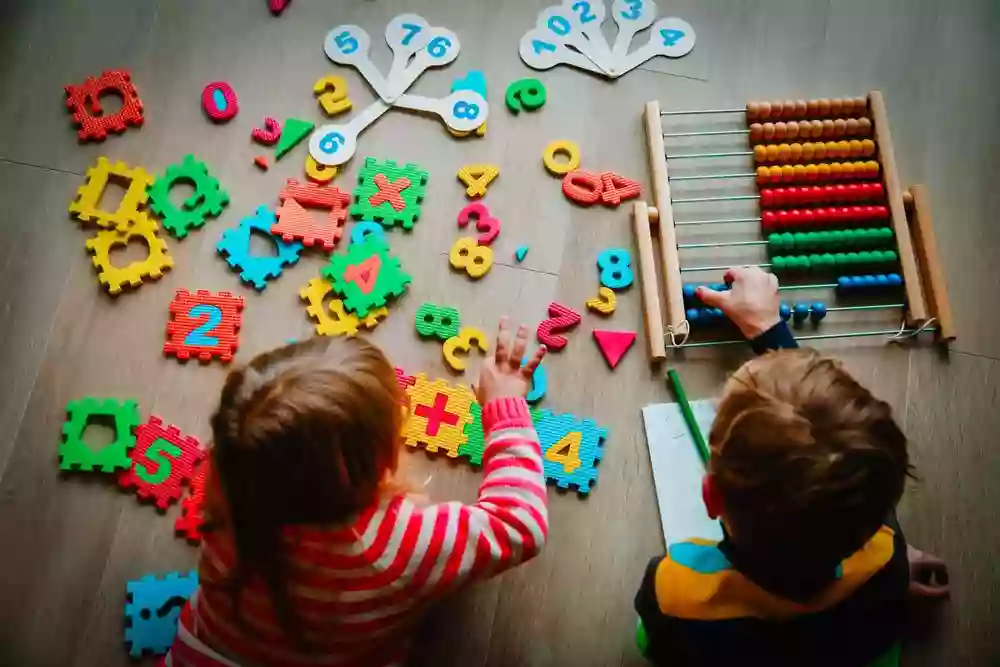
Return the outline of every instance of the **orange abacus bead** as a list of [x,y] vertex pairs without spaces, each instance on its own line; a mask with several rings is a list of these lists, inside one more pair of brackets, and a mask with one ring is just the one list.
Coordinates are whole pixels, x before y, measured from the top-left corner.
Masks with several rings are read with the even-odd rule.
[[771,116],[772,111],[771,104],[766,101],[759,103],[759,117],[766,120]]
[[806,165],[799,164],[794,166],[793,181],[798,182],[802,182],[806,180]]
[[830,115],[836,117],[841,115],[844,111],[844,100],[840,98],[831,99],[830,111]]
[[832,137],[834,130],[834,121],[827,119],[822,121],[821,120],[822,130],[821,136],[825,138]]
[[870,119],[863,117],[858,119],[859,127],[859,135],[864,136],[870,136],[872,132],[872,123]]
[[803,117],[806,115],[808,108],[808,101],[799,99],[795,101],[795,105],[794,105],[796,117]]
[[766,157],[767,161],[772,162],[776,161],[778,159],[779,149],[778,145],[774,144],[766,145]]
[[790,165],[785,165],[779,168],[775,166],[775,168],[780,170],[781,176],[783,182],[791,182],[794,178],[794,167]]
[[758,184],[770,182],[770,168],[766,166],[759,166],[756,170],[756,180]]
[[818,105],[817,110],[819,115],[822,117],[828,116],[830,112],[831,103],[829,99],[823,98],[818,101]]
[[861,141],[854,139],[849,142],[849,147],[850,155],[855,156],[861,155],[863,148]]
[[870,156],[874,154],[875,150],[875,144],[871,139],[866,139],[861,142],[862,144],[862,150],[861,155],[866,156]]
[[817,142],[813,144],[813,157],[818,160],[822,160],[826,158],[828,149],[828,144],[823,142]]
[[830,165],[826,164],[818,164],[817,167],[817,172],[818,180],[829,180],[831,171],[830,169]]
[[818,115],[818,100],[809,100],[807,103],[807,114],[814,117]]
[[831,180],[838,180],[842,177],[843,173],[843,163],[831,163],[829,166],[829,173]]
[[777,156],[778,161],[783,162],[788,162],[790,157],[791,149],[790,145],[786,143],[778,145]]
[[749,134],[750,141],[753,143],[758,143],[762,141],[763,137],[763,126],[759,123],[754,123],[750,125]]
[[763,123],[763,133],[764,139],[768,141],[772,140],[775,136],[776,129],[775,124],[770,122]]
[[809,125],[805,122],[801,123],[797,121],[791,121],[787,123],[789,138],[800,138],[802,135],[803,128]]
[[813,159],[815,152],[815,148],[816,144],[812,142],[805,142],[802,147],[801,159],[805,161],[809,161]]
[[780,118],[782,114],[784,106],[783,107],[783,102],[779,100],[775,100],[770,103],[771,110],[770,117],[775,118]]
[[851,162],[841,163],[841,174],[842,178],[849,179],[853,177],[856,171],[855,164]]
[[759,103],[755,102],[751,102],[747,104],[747,116],[749,120],[757,120],[760,116],[760,107]]
[[793,118],[795,115],[795,111],[796,105],[795,101],[790,99],[783,102],[783,110],[782,117],[787,119],[788,118]]
[[867,112],[867,98],[863,96],[860,96],[854,99],[854,109],[855,115],[862,115]]
[[767,148],[764,144],[759,144],[754,147],[754,155],[755,161],[759,162],[763,162],[767,160]]
[[777,140],[782,140],[788,137],[788,129],[786,123],[782,122],[778,122],[774,124],[774,138]]
[[811,138],[818,138],[822,135],[823,127],[823,122],[820,120],[810,120],[811,130]]
[[843,118],[838,118],[834,120],[834,135],[838,137],[846,135],[846,122]]
[[849,136],[856,136],[859,132],[859,123],[858,119],[852,118],[847,120],[845,126],[846,134]]

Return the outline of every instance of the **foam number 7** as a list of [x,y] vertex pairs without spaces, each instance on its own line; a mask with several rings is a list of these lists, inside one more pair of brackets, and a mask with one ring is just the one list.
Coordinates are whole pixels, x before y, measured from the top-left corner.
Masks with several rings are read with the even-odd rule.
[[155,441],[145,452],[145,458],[156,465],[155,471],[150,472],[143,462],[137,462],[135,469],[136,475],[147,484],[154,485],[159,485],[170,477],[172,470],[171,460],[182,456],[182,449],[161,438]]
[[556,351],[562,350],[568,342],[566,338],[556,333],[566,331],[579,325],[582,319],[580,314],[569,308],[557,302],[551,302],[548,308],[549,318],[538,325],[537,336],[539,342],[547,346],[549,350]]
[[477,244],[476,240],[470,237],[459,238],[450,250],[449,260],[452,267],[458,270],[465,270],[468,275],[474,279],[482,278],[492,267],[493,259],[492,249],[487,246],[481,246]]
[[222,312],[220,308],[214,305],[200,304],[193,307],[189,312],[189,318],[194,319],[206,318],[202,324],[188,333],[184,340],[184,345],[197,346],[215,346],[219,344],[218,337],[206,335],[213,331],[222,321]]
[[477,243],[481,246],[489,246],[500,233],[501,223],[498,219],[492,217],[486,205],[480,202],[474,202],[469,204],[460,211],[457,221],[459,228],[465,228],[471,220],[475,219],[476,229],[481,233],[477,239]]

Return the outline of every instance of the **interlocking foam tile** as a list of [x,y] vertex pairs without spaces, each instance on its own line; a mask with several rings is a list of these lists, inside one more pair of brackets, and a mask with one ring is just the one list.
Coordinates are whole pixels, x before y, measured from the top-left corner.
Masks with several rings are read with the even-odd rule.
[[[603,443],[607,436],[607,429],[600,428],[592,420],[580,420],[570,413],[557,415],[548,410],[531,410],[543,454],[544,472],[547,480],[564,489],[575,486],[580,494],[589,494],[591,483],[596,481],[598,471],[596,465],[603,455]],[[564,463],[557,461],[563,458],[571,459]],[[562,453],[568,449],[567,455]]]
[[414,376],[410,375],[407,375],[403,369],[399,367],[395,367],[395,370],[397,381],[401,389],[405,390],[414,385],[416,380]]
[[[126,283],[135,288],[141,285],[144,277],[159,279],[164,271],[174,267],[174,260],[168,255],[166,242],[157,237],[158,228],[155,222],[144,213],[136,213],[131,224],[124,233],[115,229],[101,230],[93,237],[85,242],[85,246],[93,253],[92,262],[98,270],[98,279],[111,295],[119,295]],[[114,266],[111,262],[110,252],[116,246],[124,246],[135,239],[142,239],[148,247],[149,251],[146,258],[132,263],[125,267]]]
[[[123,162],[119,161],[112,164],[106,157],[99,157],[96,165],[87,170],[87,181],[78,189],[76,199],[70,203],[68,210],[71,215],[83,222],[92,222],[102,228],[113,228],[123,232],[134,222],[141,206],[145,205],[148,197],[147,189],[153,182],[153,177],[141,167],[130,168]],[[99,208],[100,199],[108,184],[113,179],[126,187],[126,191],[117,210],[113,212]]]
[[380,319],[388,316],[388,309],[384,307],[373,310],[362,320],[352,313],[348,313],[345,309],[342,301],[338,299],[332,299],[328,304],[324,304],[324,300],[333,290],[333,284],[324,278],[314,278],[304,287],[300,291],[300,298],[308,303],[306,310],[309,316],[316,320],[316,329],[317,335],[335,336],[341,335],[356,336],[361,325],[370,330],[377,326]]
[[[326,187],[313,183],[301,184],[294,179],[289,179],[279,195],[282,203],[277,212],[278,222],[271,229],[272,234],[281,235],[285,241],[300,240],[308,247],[319,244],[328,252],[332,251],[341,236],[351,198],[349,194],[333,186]],[[330,213],[326,221],[322,223],[309,214],[305,207],[328,209]]]
[[[413,163],[399,168],[394,161],[379,162],[374,158],[368,157],[358,174],[359,185],[354,192],[354,203],[351,209],[352,215],[359,219],[378,221],[388,228],[398,223],[405,229],[411,229],[419,215],[429,173]],[[406,179],[405,187],[401,179]],[[400,202],[404,205],[397,209]]]
[[[228,263],[233,269],[240,271],[240,277],[243,282],[251,284],[259,291],[266,288],[268,280],[280,277],[284,267],[296,264],[299,260],[303,246],[301,243],[284,241],[272,235],[271,231],[276,219],[273,210],[265,206],[259,206],[254,215],[243,218],[237,227],[224,231],[217,245],[217,250],[225,256]],[[277,254],[258,256],[250,254],[252,232],[256,230],[262,233],[275,244]]]
[[242,320],[241,312],[244,304],[243,298],[227,292],[212,293],[205,290],[199,290],[193,294],[183,289],[179,289],[170,305],[171,320],[166,327],[167,339],[164,345],[164,354],[172,354],[184,361],[195,355],[201,362],[207,362],[216,356],[224,363],[231,361],[239,345],[238,333]]
[[388,298],[402,295],[411,281],[411,276],[402,270],[399,260],[388,252],[389,248],[384,239],[372,235],[360,243],[352,243],[345,252],[334,255],[328,265],[321,270],[321,275],[331,281],[335,292],[342,297],[346,308],[364,318],[370,310],[385,306]]
[[183,435],[175,425],[164,426],[160,417],[152,416],[147,422],[136,428],[136,442],[132,456],[132,467],[118,474],[118,483],[123,488],[135,488],[138,497],[143,500],[153,499],[159,509],[164,510],[182,496],[182,485],[194,475],[194,466],[206,455],[197,439]]
[[482,409],[478,403],[473,402],[470,408],[472,419],[466,426],[464,431],[467,438],[466,442],[459,447],[459,456],[467,456],[470,464],[477,466],[481,466],[485,447],[485,442],[481,416]]
[[141,658],[144,652],[160,655],[168,652],[176,635],[179,616],[184,603],[198,588],[198,578],[195,570],[187,573],[173,572],[159,579],[151,575],[127,583],[127,602],[125,606],[125,614],[128,626],[125,631],[125,641],[129,646],[129,653],[132,658]]
[[[131,465],[131,458],[129,453],[136,440],[134,429],[139,425],[140,417],[137,403],[133,400],[120,401],[112,398],[96,398],[88,396],[68,403],[66,409],[69,418],[63,426],[64,441],[59,445],[60,470],[71,470],[75,469],[92,471],[99,467],[101,472],[110,473],[118,469],[128,469]],[[115,436],[113,441],[96,452],[83,441],[83,434],[91,417],[109,417],[113,419]]]
[[410,412],[401,432],[407,445],[412,447],[423,446],[429,453],[444,450],[449,458],[459,457],[460,449],[467,441],[465,429],[472,419],[471,405],[476,401],[470,390],[461,385],[453,386],[443,380],[428,381],[424,374],[416,374],[414,385],[406,389],[410,399]]
[[[207,216],[218,217],[229,202],[228,193],[220,188],[218,180],[210,176],[206,164],[188,153],[183,159],[182,163],[168,166],[163,175],[159,176],[149,189],[150,209],[161,218],[165,228],[178,238],[184,238],[190,229],[200,227],[205,224]],[[169,200],[169,190],[179,181],[191,182],[196,190],[179,208]]]
[[[136,89],[131,81],[129,71],[121,69],[105,71],[98,77],[89,77],[79,86],[69,85],[64,88],[67,94],[67,106],[73,115],[74,125],[79,126],[78,135],[80,141],[94,140],[103,141],[109,132],[123,133],[127,126],[140,126],[143,122],[143,106]],[[115,91],[122,97],[122,107],[114,113],[104,114],[99,99],[101,92]]]
[[209,465],[208,460],[204,459],[196,465],[194,474],[191,479],[187,496],[181,502],[181,514],[175,521],[175,531],[178,536],[182,536],[189,542],[196,544],[200,543],[202,538],[201,531],[205,523],[203,512],[206,479]]

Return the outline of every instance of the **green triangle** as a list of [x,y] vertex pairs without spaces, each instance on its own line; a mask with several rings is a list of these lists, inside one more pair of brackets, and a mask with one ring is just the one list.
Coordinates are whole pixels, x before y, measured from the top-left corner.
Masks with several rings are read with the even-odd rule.
[[288,118],[282,129],[280,139],[275,152],[276,161],[293,148],[315,128],[315,123],[294,118]]

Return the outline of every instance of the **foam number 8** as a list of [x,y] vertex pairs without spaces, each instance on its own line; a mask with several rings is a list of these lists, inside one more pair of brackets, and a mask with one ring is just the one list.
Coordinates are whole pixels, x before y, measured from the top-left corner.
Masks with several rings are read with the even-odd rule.
[[418,309],[415,315],[415,327],[420,336],[435,336],[443,340],[447,340],[458,335],[460,327],[460,317],[458,311],[454,307],[441,306],[431,303],[424,303]]
[[478,245],[475,239],[470,237],[462,237],[450,248],[449,260],[452,267],[459,270],[465,270],[471,278],[478,279],[489,271],[493,262],[493,253],[491,247]]
[[479,116],[480,110],[479,106],[477,104],[468,102],[463,100],[460,100],[454,104],[452,111],[453,115],[457,118],[470,120],[474,120]]
[[597,264],[600,271],[600,281],[602,285],[611,289],[618,290],[626,288],[632,284],[634,277],[630,265],[630,254],[624,249],[613,248],[604,251],[598,255]]
[[189,312],[189,317],[193,319],[204,317],[207,318],[201,325],[194,329],[185,337],[184,344],[192,346],[205,346],[209,347],[218,345],[219,341],[217,337],[206,335],[215,329],[222,321],[222,312],[220,308],[214,305],[200,304],[193,307]]
[[153,472],[149,471],[143,463],[137,462],[135,472],[140,479],[151,485],[157,485],[162,483],[170,477],[172,470],[171,460],[179,457],[183,454],[180,448],[164,439],[159,438],[145,451],[145,457],[157,466]]

